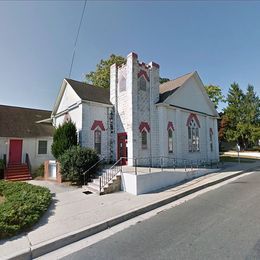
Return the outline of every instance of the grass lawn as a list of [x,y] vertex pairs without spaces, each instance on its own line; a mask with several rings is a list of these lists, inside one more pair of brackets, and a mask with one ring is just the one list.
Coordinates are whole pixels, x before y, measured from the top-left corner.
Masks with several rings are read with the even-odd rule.
[[[220,157],[220,161],[223,162],[238,162],[238,157],[232,156],[223,155],[221,156]],[[243,163],[253,163],[257,161],[257,159],[251,159],[243,157],[242,159],[240,156],[240,162]]]

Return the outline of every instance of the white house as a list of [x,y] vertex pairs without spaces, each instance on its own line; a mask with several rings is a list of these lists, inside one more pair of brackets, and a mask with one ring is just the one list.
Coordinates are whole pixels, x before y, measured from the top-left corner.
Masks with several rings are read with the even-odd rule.
[[51,116],[51,111],[10,106],[0,105],[0,159],[4,159],[6,163],[5,178],[8,179],[25,180],[31,178],[31,172],[38,168],[45,160],[53,159],[51,152],[51,144],[52,144],[54,128],[51,123],[45,122],[39,122]]
[[83,146],[95,148],[101,155],[111,162],[123,157],[123,164],[133,165],[136,158],[145,165],[146,160],[153,161],[155,165],[161,157],[168,158],[212,160],[219,160],[217,119],[218,114],[213,104],[205,91],[204,86],[197,72],[190,73],[160,85],[159,80],[159,65],[153,62],[147,64],[139,62],[137,54],[131,52],[127,57],[127,63],[119,67],[112,65],[110,72],[110,90],[105,89],[69,79],[64,79],[52,113],[53,123],[55,127],[67,120],[75,122],[78,132],[79,143]]

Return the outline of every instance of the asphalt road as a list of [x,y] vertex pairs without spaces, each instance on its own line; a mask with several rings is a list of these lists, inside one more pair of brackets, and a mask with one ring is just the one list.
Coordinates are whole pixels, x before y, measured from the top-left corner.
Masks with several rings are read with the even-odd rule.
[[96,259],[100,260],[133,259],[216,259],[260,259],[260,169],[252,174],[237,180],[212,191],[206,193],[178,206],[163,212],[143,222],[139,223],[93,245],[83,249],[62,259]]

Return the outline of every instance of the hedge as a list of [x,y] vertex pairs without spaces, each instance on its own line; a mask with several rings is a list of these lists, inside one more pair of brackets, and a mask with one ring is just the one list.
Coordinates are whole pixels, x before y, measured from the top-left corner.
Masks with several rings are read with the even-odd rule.
[[0,195],[5,197],[4,202],[0,204],[0,239],[12,236],[30,228],[34,224],[36,223],[47,209],[50,204],[51,200],[51,196],[50,191],[46,188],[32,185],[27,183],[21,182],[10,182],[1,180],[0,183]]

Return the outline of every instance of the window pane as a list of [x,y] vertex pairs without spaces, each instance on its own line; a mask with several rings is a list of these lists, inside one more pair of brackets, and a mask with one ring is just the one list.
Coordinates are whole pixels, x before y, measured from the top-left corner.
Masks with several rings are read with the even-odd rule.
[[191,139],[191,127],[188,127],[188,138]]
[[96,130],[94,133],[94,147],[97,153],[100,154],[101,154],[101,132],[100,130]]
[[126,89],[126,81],[125,77],[122,76],[120,80],[119,81],[119,92],[125,91]]
[[199,130],[200,129],[196,128],[196,151],[199,151],[200,150],[199,143]]
[[38,154],[47,154],[47,141],[41,140],[38,142]]
[[139,86],[140,90],[146,91],[146,79],[145,81],[144,77],[141,77],[139,80]]
[[169,153],[173,153],[173,132],[170,128],[168,131],[168,151]]
[[213,151],[213,135],[214,134],[210,133],[210,150]]
[[141,139],[142,142],[142,149],[147,149],[147,132],[146,131],[142,131],[141,136],[142,141]]
[[[188,146],[189,152],[195,152],[200,150],[199,145],[199,129],[195,124],[195,123],[193,120],[190,124],[190,126],[188,128]],[[193,123],[195,126],[191,126]]]
[[101,154],[101,143],[95,143],[95,149],[98,154]]

